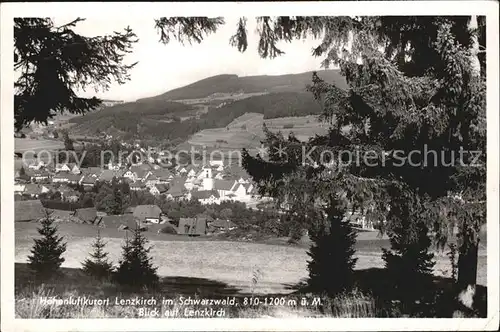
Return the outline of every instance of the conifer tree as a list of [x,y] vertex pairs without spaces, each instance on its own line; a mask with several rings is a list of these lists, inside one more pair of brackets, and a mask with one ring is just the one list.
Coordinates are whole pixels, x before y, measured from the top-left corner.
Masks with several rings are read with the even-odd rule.
[[425,298],[425,295],[432,293],[432,274],[435,263],[433,259],[435,255],[429,251],[432,242],[428,234],[429,230],[425,220],[426,215],[424,205],[414,196],[398,189],[398,195],[394,194],[394,201],[387,217],[392,221],[387,232],[390,238],[391,249],[383,249],[383,257],[394,288],[393,290],[396,297],[400,299],[408,310],[415,310],[415,301]]
[[325,293],[332,297],[344,291],[349,290],[352,285],[353,277],[353,272],[357,259],[353,257],[355,251],[354,247],[356,240],[356,234],[344,217],[345,213],[345,209],[341,207],[341,202],[337,200],[332,200],[331,205],[327,210],[327,225],[322,225],[315,230],[313,228],[310,233],[312,244],[308,253],[311,259],[308,263],[309,276],[308,283],[309,289],[316,293]]
[[157,267],[153,267],[152,259],[149,255],[151,247],[146,247],[148,241],[142,233],[142,230],[138,227],[132,230],[132,239],[126,238],[124,246],[122,248],[122,258],[119,262],[119,265],[115,273],[114,278],[117,283],[131,290],[137,291],[146,288],[153,288],[157,286],[159,281],[159,277],[157,273]]
[[104,251],[106,243],[102,239],[100,235],[100,231],[98,229],[97,236],[92,244],[93,252],[89,254],[91,258],[87,258],[82,264],[84,272],[90,276],[94,277],[98,279],[106,279],[110,277],[113,271],[113,266],[108,260],[108,253]]
[[60,273],[60,267],[65,259],[61,256],[66,250],[66,244],[63,240],[63,237],[57,236],[57,227],[53,225],[53,220],[47,211],[46,216],[40,222],[42,226],[38,228],[38,232],[42,237],[38,239],[34,239],[35,244],[31,250],[31,255],[27,257],[29,261],[28,265],[35,273],[40,280],[45,280],[54,276]]

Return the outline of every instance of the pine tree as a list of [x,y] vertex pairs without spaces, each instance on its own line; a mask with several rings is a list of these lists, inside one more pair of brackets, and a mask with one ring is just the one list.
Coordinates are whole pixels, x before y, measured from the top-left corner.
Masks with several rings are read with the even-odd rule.
[[311,259],[308,263],[309,276],[308,283],[309,289],[316,293],[325,293],[332,297],[344,291],[349,290],[352,285],[353,277],[353,272],[357,259],[353,257],[355,251],[354,247],[356,240],[356,234],[349,224],[344,218],[344,211],[338,201],[333,203],[327,211],[328,227],[321,226],[316,230],[309,233],[313,242],[308,253]]
[[152,258],[148,256],[152,247],[146,247],[147,241],[139,227],[137,227],[133,230],[132,239],[126,238],[124,246],[122,248],[122,258],[119,262],[119,265],[115,273],[114,278],[117,283],[131,290],[137,291],[146,288],[154,288],[158,285],[159,279],[157,272],[157,267],[153,267]]
[[391,221],[388,232],[390,238],[391,250],[383,249],[383,257],[394,288],[393,290],[396,297],[400,299],[408,310],[415,310],[415,301],[424,299],[426,295],[433,293],[432,286],[432,275],[434,264],[434,254],[429,251],[432,242],[428,234],[429,229],[426,225],[425,219],[427,215],[421,202],[415,199],[415,195],[402,192],[398,190],[398,194],[392,194],[395,198],[388,216]]
[[60,273],[60,267],[65,259],[61,256],[66,250],[66,244],[63,240],[63,238],[57,235],[57,227],[53,225],[53,221],[47,211],[46,213],[46,217],[40,221],[42,226],[38,228],[38,232],[42,237],[38,239],[34,239],[35,244],[31,250],[31,255],[27,257],[29,261],[28,265],[35,273],[40,280],[45,280],[54,276]]
[[106,279],[110,277],[113,271],[113,266],[108,260],[108,253],[104,251],[106,243],[102,240],[99,229],[95,240],[92,244],[94,251],[90,254],[91,258],[87,258],[82,264],[84,272],[90,276],[94,277],[98,279]]
[[81,114],[99,106],[102,101],[97,98],[87,98],[79,97],[75,90],[88,87],[108,89],[112,82],[123,84],[129,79],[128,72],[136,64],[124,64],[124,56],[131,52],[132,45],[137,42],[136,35],[127,27],[123,33],[117,32],[111,35],[88,37],[76,33],[75,26],[85,19],[78,18],[71,22],[57,27],[50,18],[14,18],[14,70],[20,74],[15,83],[16,89],[14,105],[15,128],[19,130],[33,122],[41,122],[46,124],[48,119],[59,113],[67,111],[73,114]]

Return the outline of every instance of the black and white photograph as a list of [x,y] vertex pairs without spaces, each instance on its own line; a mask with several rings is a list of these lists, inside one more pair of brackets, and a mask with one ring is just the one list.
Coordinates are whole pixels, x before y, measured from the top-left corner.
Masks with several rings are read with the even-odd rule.
[[325,2],[304,3],[125,3],[2,3],[1,80],[2,329],[16,331],[69,330],[249,330],[365,330],[392,329],[497,330],[499,321],[498,19],[497,1],[452,1],[444,6],[437,1]]

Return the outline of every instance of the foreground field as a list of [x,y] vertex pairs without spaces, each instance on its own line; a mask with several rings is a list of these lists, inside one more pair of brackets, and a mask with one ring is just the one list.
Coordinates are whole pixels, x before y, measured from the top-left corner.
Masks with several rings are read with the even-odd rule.
[[[217,241],[210,238],[189,238],[173,235],[148,234],[153,250],[154,264],[159,267],[158,271],[161,276],[168,277],[203,278],[225,283],[239,293],[252,291],[263,294],[274,293],[290,293],[292,286],[301,282],[307,275],[307,262],[309,258],[305,247],[239,242]],[[87,257],[96,229],[91,225],[59,224],[59,230],[68,243],[63,266],[69,268],[80,268],[83,260]],[[384,263],[381,257],[381,247],[388,247],[387,239],[378,238],[374,233],[360,233],[357,245],[357,261],[356,269],[382,268]],[[37,236],[36,223],[16,223],[16,238],[15,259],[16,263],[26,263],[33,243],[33,237]],[[120,257],[124,233],[114,229],[103,229],[102,233],[108,243],[107,249],[110,253],[110,258],[116,263]],[[444,253],[437,253],[435,272],[436,276],[450,276],[450,263]],[[478,284],[486,286],[486,251],[481,249],[478,267]],[[257,270],[260,276],[257,285],[252,284],[252,277]]]
[[15,152],[23,153],[29,151],[29,152],[33,151],[37,153],[44,150],[47,151],[52,151],[64,148],[63,142],[58,140],[45,140],[41,139],[39,140],[24,138],[15,138]]

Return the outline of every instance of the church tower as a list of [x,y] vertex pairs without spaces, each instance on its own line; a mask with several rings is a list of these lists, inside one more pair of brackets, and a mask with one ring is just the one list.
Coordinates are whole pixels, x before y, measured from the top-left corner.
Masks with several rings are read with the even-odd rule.
[[212,176],[212,170],[210,167],[207,167],[203,168],[203,190],[206,191],[213,190],[214,186],[214,180]]

